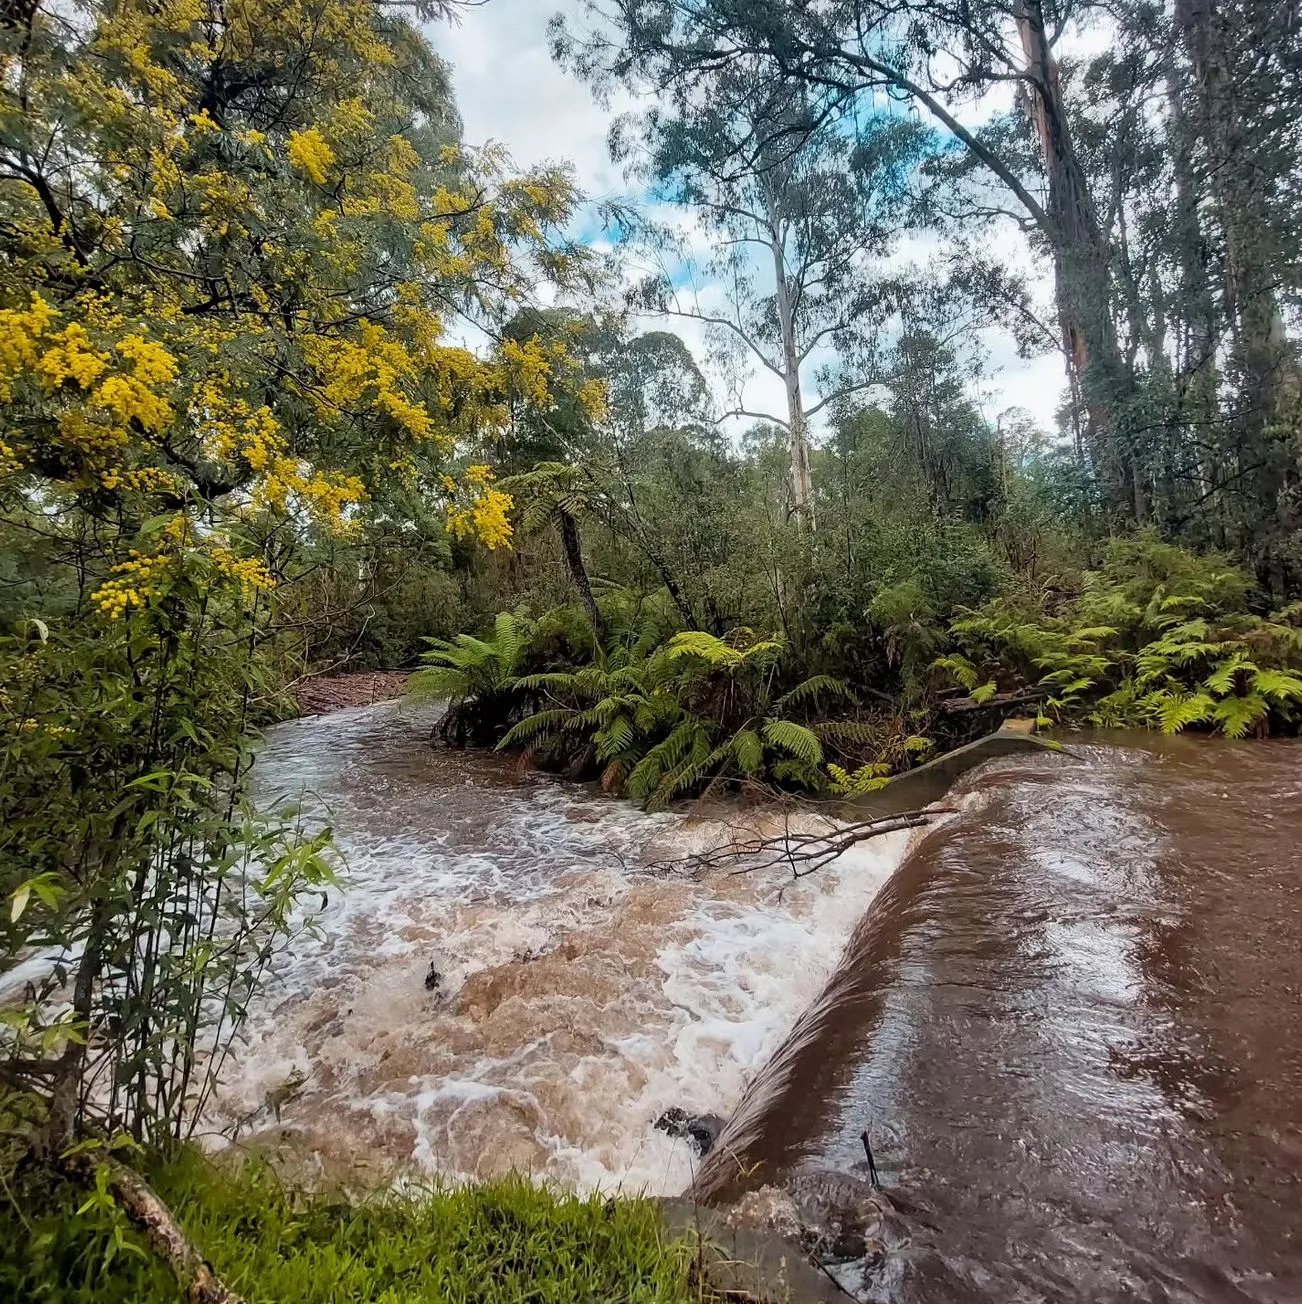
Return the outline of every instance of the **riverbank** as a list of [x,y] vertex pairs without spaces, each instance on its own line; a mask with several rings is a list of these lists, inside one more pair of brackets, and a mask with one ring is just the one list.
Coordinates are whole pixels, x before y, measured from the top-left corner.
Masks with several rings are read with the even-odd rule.
[[406,671],[358,671],[338,674],[313,675],[301,681],[293,691],[302,716],[315,716],[353,707],[369,705],[400,697],[406,688],[411,673]]
[[[653,1201],[580,1198],[537,1187],[520,1175],[485,1184],[349,1199],[339,1192],[304,1193],[283,1185],[268,1167],[254,1163],[233,1171],[188,1150],[148,1170],[152,1185],[224,1287],[249,1304],[414,1304],[426,1301],[476,1301],[485,1304],[581,1304],[603,1300],[698,1304],[711,1295],[701,1284],[691,1236],[670,1233]],[[0,1299],[52,1304],[177,1304],[200,1297],[182,1289],[173,1273],[110,1200],[83,1202],[85,1191],[45,1185],[29,1171],[0,1203]]]

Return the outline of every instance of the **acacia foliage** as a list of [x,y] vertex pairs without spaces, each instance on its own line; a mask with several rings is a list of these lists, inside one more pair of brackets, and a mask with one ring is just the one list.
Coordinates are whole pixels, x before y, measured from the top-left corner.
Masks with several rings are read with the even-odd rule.
[[4,1078],[41,1097],[30,1141],[57,1152],[87,1125],[155,1141],[187,1134],[261,973],[284,937],[310,920],[298,896],[332,881],[326,836],[304,831],[286,811],[258,817],[244,799],[256,721],[279,710],[275,641],[308,544],[348,539],[420,496],[447,536],[499,548],[510,535],[507,498],[479,453],[528,405],[549,405],[569,372],[564,340],[505,339],[477,354],[446,338],[454,316],[490,325],[515,312],[542,275],[563,280],[576,262],[556,235],[573,202],[568,180],[555,170],[513,177],[499,154],[463,151],[444,69],[408,11],[362,0],[210,5],[188,0],[98,0],[81,6],[26,4],[0,25],[0,389],[7,413],[0,454],[0,889],[7,1007],[0,1033]]

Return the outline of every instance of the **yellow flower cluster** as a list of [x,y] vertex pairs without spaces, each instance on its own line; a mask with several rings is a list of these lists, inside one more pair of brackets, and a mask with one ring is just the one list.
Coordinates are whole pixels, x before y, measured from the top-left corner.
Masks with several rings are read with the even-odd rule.
[[176,477],[170,472],[157,466],[146,466],[127,470],[111,470],[105,475],[112,475],[118,483],[110,486],[105,480],[106,487],[114,488],[120,485],[137,492],[146,493],[155,493],[176,487]]
[[[468,502],[451,504],[448,509],[448,528],[455,537],[462,539],[475,538],[490,550],[509,546],[513,533],[508,517],[513,504],[512,496],[493,487],[494,474],[487,465],[471,465],[466,470],[462,489],[468,492]],[[441,479],[445,489],[452,493],[459,488],[449,475]]]
[[103,583],[96,592],[93,599],[102,614],[111,618],[121,618],[131,606],[143,607],[157,591],[157,582],[169,567],[170,559],[166,554],[145,555],[133,549],[128,559],[112,567],[111,578]]
[[21,455],[22,445],[8,442],[4,439],[0,439],[0,480],[10,477],[22,469],[23,463]]
[[212,559],[220,573],[236,585],[246,601],[253,597],[257,591],[275,588],[275,580],[263,563],[255,558],[238,556],[227,547],[214,547],[211,552]]
[[434,425],[428,411],[405,391],[406,387],[414,385],[420,373],[416,360],[402,342],[380,326],[365,320],[358,324],[359,340],[336,337],[321,337],[306,342],[305,349],[309,362],[323,376],[324,384],[317,403],[325,415],[336,415],[339,409],[349,410],[359,405],[368,406],[386,414],[407,433],[417,440],[428,440],[434,436]]
[[335,153],[315,126],[303,131],[291,131],[286,151],[291,163],[318,185],[325,185],[329,170],[335,164]]
[[12,382],[24,372],[34,369],[38,358],[37,345],[53,320],[53,310],[38,293],[32,292],[30,306],[27,310],[0,309],[0,401],[7,402],[12,399]]
[[292,484],[293,492],[306,506],[318,523],[337,534],[349,534],[353,527],[347,516],[348,510],[366,498],[365,484],[356,476],[340,473],[317,473],[305,476],[300,469]]
[[64,413],[59,417],[58,427],[61,438],[66,445],[86,455],[107,454],[126,445],[130,438],[128,432],[119,426],[109,423],[83,408],[77,408]]
[[97,379],[109,368],[109,357],[93,347],[83,326],[77,322],[72,322],[61,331],[50,335],[47,348],[37,361],[35,369],[47,391],[54,391],[69,380],[82,389],[90,389]]

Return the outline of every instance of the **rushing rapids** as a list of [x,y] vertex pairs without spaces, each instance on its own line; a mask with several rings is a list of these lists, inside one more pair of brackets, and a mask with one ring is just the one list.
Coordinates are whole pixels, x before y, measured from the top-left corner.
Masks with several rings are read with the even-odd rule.
[[[1302,747],[1294,743],[1124,737],[1072,745],[1072,757],[1002,762],[964,782],[965,813],[928,837],[872,905],[835,976],[749,1090],[700,1173],[697,1191],[712,1200],[794,1197],[798,1208],[866,1209],[866,1232],[830,1268],[858,1298],[937,1304],[1032,1301],[1275,1304],[1302,1298]],[[866,1135],[896,1218],[877,1217],[862,1138]]]
[[893,834],[853,849],[816,875],[793,883],[789,873],[715,874],[701,880],[639,872],[648,863],[685,854],[713,835],[681,814],[648,815],[596,791],[535,774],[521,776],[508,759],[430,747],[430,714],[387,702],[274,727],[254,772],[262,801],[303,800],[309,819],[330,821],[347,862],[347,890],[330,894],[315,937],[304,934],[279,960],[226,1067],[210,1126],[371,1183],[409,1169],[455,1177],[481,1177],[515,1168],[578,1187],[679,1192],[691,1183],[696,1155],[690,1132],[654,1126],[669,1110],[725,1115],[830,975],[855,922],[904,855],[910,834]]

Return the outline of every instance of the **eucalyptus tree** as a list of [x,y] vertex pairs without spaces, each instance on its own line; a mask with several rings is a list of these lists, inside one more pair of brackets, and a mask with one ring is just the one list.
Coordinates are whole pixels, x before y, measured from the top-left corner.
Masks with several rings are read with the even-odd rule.
[[[986,207],[1013,216],[1052,256],[1060,340],[1084,418],[1085,436],[1115,512],[1142,515],[1144,505],[1134,494],[1134,471],[1117,430],[1117,408],[1125,396],[1125,379],[1113,321],[1110,255],[1094,192],[1078,151],[1056,48],[1070,22],[1093,12],[1090,4],[1070,8],[1053,0],[836,0],[775,4],[757,0],[586,0],[595,22],[578,40],[556,25],[555,47],[593,80],[633,80],[664,97],[674,113],[689,114],[728,76],[800,86],[810,96],[848,103],[881,94],[923,109],[1004,194]],[[975,126],[973,103],[1000,86],[1013,89],[1021,112],[1016,118]]]
[[912,179],[929,146],[929,135],[908,119],[877,117],[859,123],[837,95],[812,95],[801,83],[770,77],[763,61],[729,63],[689,94],[619,123],[612,135],[613,153],[650,187],[654,198],[679,210],[671,220],[635,222],[632,239],[655,259],[635,298],[640,308],[701,321],[731,346],[732,353],[780,380],[785,401],[781,412],[757,410],[745,402],[738,382],[728,415],[771,421],[787,433],[789,457],[788,514],[812,530],[814,521],[809,432],[811,419],[824,408],[880,381],[879,340],[894,307],[898,282],[879,269],[913,208]]

